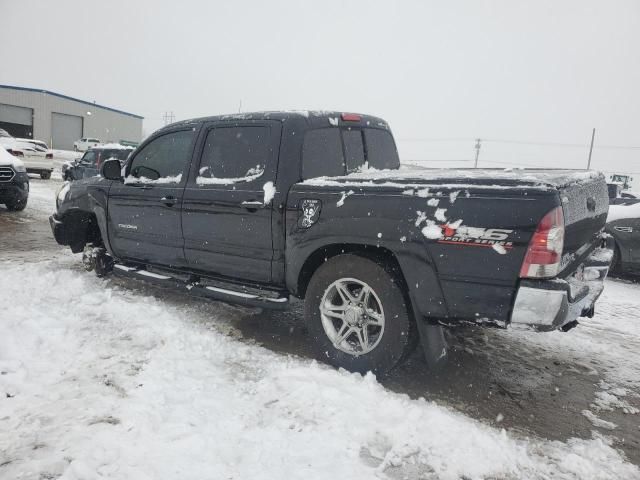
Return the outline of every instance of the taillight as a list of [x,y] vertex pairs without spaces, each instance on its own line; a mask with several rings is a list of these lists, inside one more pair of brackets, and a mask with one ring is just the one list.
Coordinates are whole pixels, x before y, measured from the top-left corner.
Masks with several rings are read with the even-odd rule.
[[7,151],[14,156],[19,157],[24,157],[24,155],[22,151],[12,150],[13,149],[8,149]]
[[53,154],[51,153],[47,153],[45,156],[46,159],[53,159]]
[[539,223],[535,232],[531,239],[521,268],[520,275],[521,278],[539,278],[552,277],[558,274],[560,270],[561,260],[564,243],[564,219],[562,207],[557,207],[546,214]]
[[340,118],[344,121],[353,121],[357,122],[361,121],[361,116],[356,114],[346,113],[342,113]]

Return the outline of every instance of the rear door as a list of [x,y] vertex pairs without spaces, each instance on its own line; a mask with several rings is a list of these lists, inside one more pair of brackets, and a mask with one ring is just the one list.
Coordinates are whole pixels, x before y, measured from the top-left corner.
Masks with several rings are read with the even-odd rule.
[[230,124],[214,123],[205,126],[184,195],[182,216],[186,261],[192,269],[253,282],[270,282],[273,256],[272,229],[271,224],[274,206],[272,200],[276,177],[281,128],[280,122],[265,121]]
[[138,151],[127,165],[124,183],[114,183],[110,189],[108,203],[109,235],[114,252],[121,257],[138,260],[148,263],[170,266],[183,266],[185,263],[180,209],[195,138],[197,133],[195,128],[189,127],[164,133],[153,139]]

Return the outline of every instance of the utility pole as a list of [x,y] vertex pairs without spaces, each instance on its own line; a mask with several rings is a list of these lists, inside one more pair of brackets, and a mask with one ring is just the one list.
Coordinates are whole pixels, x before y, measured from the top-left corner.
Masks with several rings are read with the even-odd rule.
[[587,170],[589,170],[591,165],[592,153],[593,148],[594,144],[595,133],[596,129],[594,128],[593,127],[592,133],[591,142],[589,151],[588,160]]
[[242,100],[241,98],[239,102],[238,113],[241,113],[242,109]]
[[475,161],[474,168],[478,168],[478,161],[481,145],[481,140],[479,137],[477,140],[476,138],[476,143],[475,147],[476,151]]
[[168,111],[170,112],[164,112],[163,117],[164,124],[167,125],[173,123],[175,119],[175,116],[173,111]]

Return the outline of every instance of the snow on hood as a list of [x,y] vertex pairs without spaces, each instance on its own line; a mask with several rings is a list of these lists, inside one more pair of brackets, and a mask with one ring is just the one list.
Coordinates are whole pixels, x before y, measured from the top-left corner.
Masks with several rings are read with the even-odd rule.
[[0,166],[10,166],[15,168],[18,167],[24,167],[23,162],[12,155],[6,151],[4,147],[0,146]]
[[610,205],[607,219],[607,223],[623,219],[627,219],[640,218],[640,203],[629,205]]

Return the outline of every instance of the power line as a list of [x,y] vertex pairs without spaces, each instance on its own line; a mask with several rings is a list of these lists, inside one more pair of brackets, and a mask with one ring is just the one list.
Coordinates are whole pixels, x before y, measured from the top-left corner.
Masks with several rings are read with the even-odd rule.
[[[567,143],[557,142],[535,141],[514,140],[490,138],[481,138],[484,142],[538,146],[564,147],[569,148],[589,148],[589,143],[579,144],[581,143]],[[423,142],[427,143],[432,142],[476,142],[478,139],[470,138],[455,138],[400,138],[396,141],[403,142]],[[611,149],[634,150],[640,150],[640,145],[594,145],[593,149]]]

